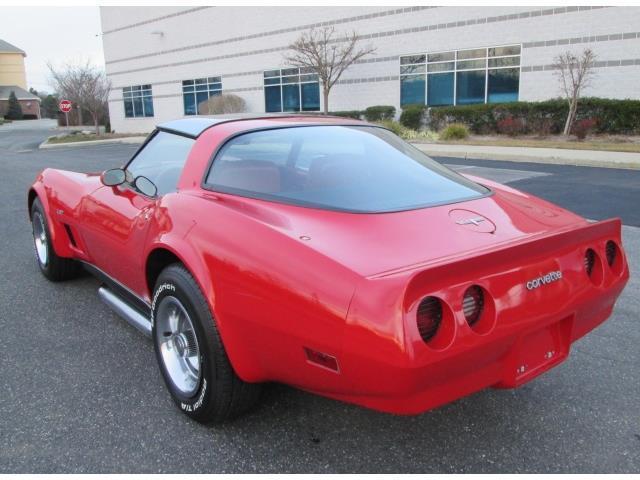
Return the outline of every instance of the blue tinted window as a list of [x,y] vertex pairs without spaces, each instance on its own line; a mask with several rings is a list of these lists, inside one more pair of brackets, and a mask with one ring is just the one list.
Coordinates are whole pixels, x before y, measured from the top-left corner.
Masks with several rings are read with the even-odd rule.
[[302,83],[301,86],[302,108],[303,111],[318,111],[320,108],[319,83]]
[[453,105],[454,95],[454,73],[450,73],[430,74],[428,77],[428,106],[438,106]]
[[264,72],[265,112],[277,112],[318,111],[320,108],[320,101],[318,77],[309,68],[295,68],[268,71]]
[[519,84],[519,66],[521,62],[521,45],[507,45],[498,47],[478,48],[427,54],[417,54],[400,57],[400,93],[402,106],[413,103],[418,94],[419,89],[414,87],[411,77],[423,72],[426,65],[426,104],[430,106],[438,106],[474,104],[489,102],[512,102],[518,100]]
[[195,94],[191,93],[183,93],[184,113],[186,115],[196,115],[196,111]]
[[139,85],[123,88],[123,99],[124,103],[125,117],[151,117],[154,115],[151,85]]
[[143,96],[144,108],[144,116],[147,117],[153,117],[154,115],[153,101],[151,96],[145,96],[144,98]]
[[477,71],[457,72],[457,95],[456,102],[458,105],[482,103],[485,103],[485,70]]
[[288,112],[294,112],[300,110],[300,93],[298,84],[288,84],[282,86],[283,107],[283,111]]
[[498,70],[489,70],[488,75],[488,102],[497,103],[514,102],[518,100],[519,82],[519,69],[500,69]]
[[208,113],[208,109],[203,111],[203,105],[210,97],[222,94],[222,88],[221,77],[210,77],[206,78],[201,78],[190,80],[184,80],[182,83],[184,110],[184,115],[192,115]]
[[133,103],[131,100],[125,99],[124,101],[125,117],[134,117]]
[[488,192],[486,188],[472,182],[432,160],[416,148],[406,143],[388,130],[376,127],[326,126],[311,126],[274,129],[248,133],[235,137],[225,144],[215,158],[205,183],[215,190],[255,198],[310,207],[369,213],[406,210],[476,198]]
[[132,101],[133,101],[134,116],[136,117],[140,117],[144,116],[143,106],[142,99],[141,97],[134,97]]
[[265,87],[265,112],[282,112],[281,97],[281,86],[276,86],[274,87]]
[[401,76],[401,106],[412,104],[425,104],[425,75],[412,75],[410,76]]
[[209,98],[209,94],[206,90],[202,92],[197,92],[196,95],[196,101],[198,114],[202,114],[202,110]]

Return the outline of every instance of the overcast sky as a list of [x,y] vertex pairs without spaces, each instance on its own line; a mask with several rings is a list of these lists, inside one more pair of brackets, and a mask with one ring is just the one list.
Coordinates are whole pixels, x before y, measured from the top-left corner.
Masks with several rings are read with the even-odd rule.
[[99,10],[98,6],[76,7],[0,7],[0,38],[25,51],[27,55],[25,62],[28,87],[32,87],[39,91],[52,91],[46,64],[49,60],[55,65],[89,59],[97,66],[104,67]]

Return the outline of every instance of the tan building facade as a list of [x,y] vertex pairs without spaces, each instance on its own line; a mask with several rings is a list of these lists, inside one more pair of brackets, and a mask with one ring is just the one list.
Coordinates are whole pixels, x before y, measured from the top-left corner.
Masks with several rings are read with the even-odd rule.
[[27,90],[25,65],[24,60],[26,53],[20,49],[0,39],[0,85],[14,85]]
[[24,60],[26,53],[17,47],[1,39],[0,40],[0,118],[7,113],[9,101],[9,96],[14,93],[21,107],[24,118],[29,119],[40,118],[41,114],[40,109],[41,98],[27,91],[26,74]]

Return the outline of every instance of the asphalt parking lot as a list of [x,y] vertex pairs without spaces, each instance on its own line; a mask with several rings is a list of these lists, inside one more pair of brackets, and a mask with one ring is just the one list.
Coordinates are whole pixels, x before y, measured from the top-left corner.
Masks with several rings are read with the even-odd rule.
[[49,133],[34,128],[28,129],[0,127],[0,210],[1,228],[0,349],[0,473],[222,473],[226,472],[411,473],[570,473],[640,472],[640,267],[640,171],[454,159],[443,160],[458,169],[492,178],[543,197],[595,220],[620,215],[625,223],[624,239],[633,275],[610,321],[574,345],[570,359],[552,371],[517,390],[486,390],[422,415],[409,417],[387,415],[315,396],[281,385],[268,385],[258,408],[248,415],[223,426],[205,427],[189,420],[173,406],[156,365],[152,344],[103,305],[97,297],[98,282],[88,276],[67,283],[53,284],[41,277],[34,259],[26,205],[26,190],[40,169],[51,167],[82,171],[98,171],[123,164],[136,147],[128,144],[37,150],[37,143]]

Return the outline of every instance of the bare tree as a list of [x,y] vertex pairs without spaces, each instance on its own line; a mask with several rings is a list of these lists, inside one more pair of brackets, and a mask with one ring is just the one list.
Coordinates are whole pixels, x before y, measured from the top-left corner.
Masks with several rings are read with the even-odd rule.
[[95,70],[86,74],[86,81],[83,88],[82,99],[83,105],[91,115],[95,129],[96,136],[100,134],[99,124],[100,120],[108,110],[108,98],[111,87],[111,83],[103,71]]
[[304,33],[293,43],[289,47],[292,52],[285,56],[285,61],[292,66],[303,68],[312,73],[316,73],[322,83],[324,106],[324,114],[328,114],[328,102],[330,90],[336,83],[347,68],[364,56],[375,52],[374,48],[370,46],[358,48],[359,40],[356,32],[347,33],[338,35],[333,27],[326,27],[319,29],[312,29]]
[[108,95],[111,88],[110,82],[104,72],[93,66],[90,61],[74,64],[68,63],[57,69],[52,63],[47,64],[51,75],[52,81],[58,94],[74,103],[78,112],[78,124],[83,125],[83,117],[82,112],[83,108],[90,113],[98,135],[99,132],[99,121],[106,109]]
[[594,65],[596,56],[591,49],[586,49],[580,54],[575,54],[569,51],[559,55],[555,59],[554,65],[563,93],[569,104],[569,109],[563,133],[565,136],[569,135],[575,121],[579,100],[582,92],[590,83],[594,75]]

